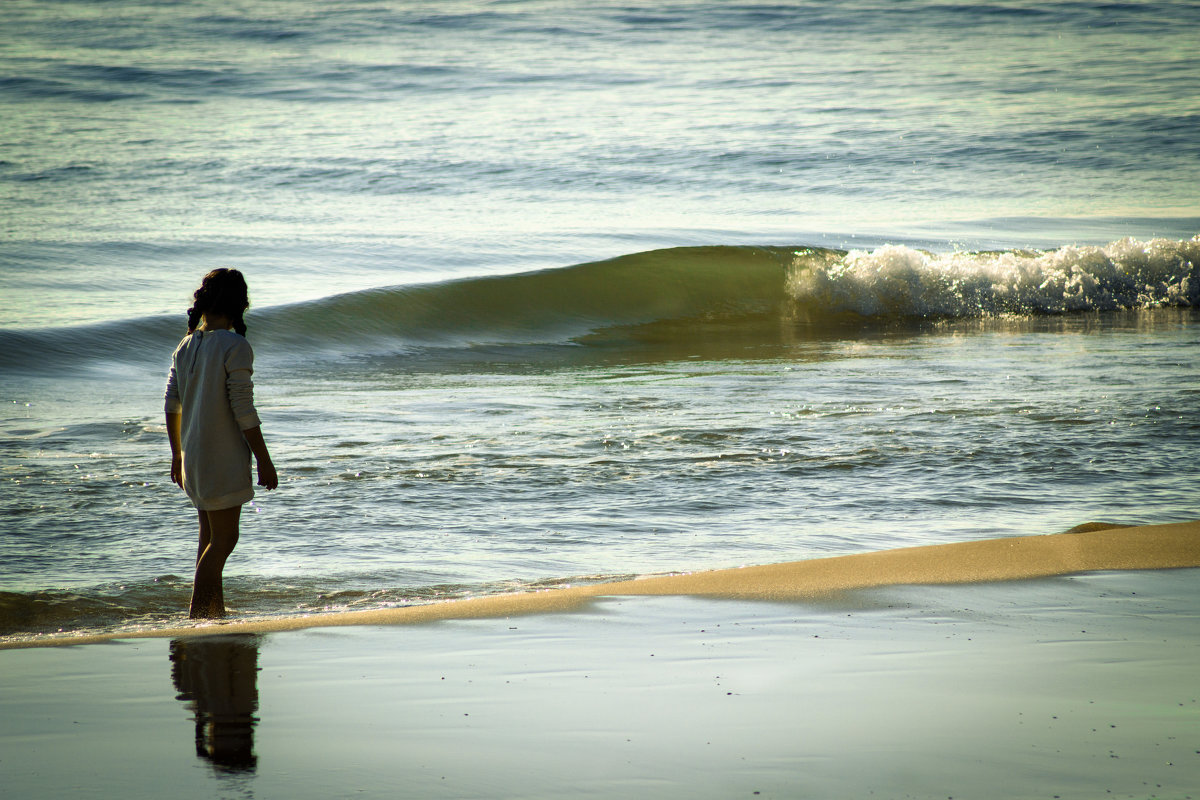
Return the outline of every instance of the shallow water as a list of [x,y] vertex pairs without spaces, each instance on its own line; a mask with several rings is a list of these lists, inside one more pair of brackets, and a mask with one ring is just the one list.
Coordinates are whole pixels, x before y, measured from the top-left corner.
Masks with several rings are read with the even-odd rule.
[[[1180,378],[1197,349],[1195,311],[1165,309],[1121,314],[885,326],[839,337],[743,343],[743,354],[731,357],[729,337],[717,336],[715,357],[699,337],[688,340],[695,354],[658,357],[658,347],[614,349],[609,364],[591,352],[583,364],[548,365],[531,358],[413,370],[405,357],[360,358],[304,369],[263,366],[260,402],[284,476],[282,488],[248,506],[239,553],[228,568],[231,605],[240,613],[278,613],[404,603],[553,582],[780,561],[881,548],[1002,535],[1056,532],[1093,518],[1134,524],[1193,517],[1200,393]],[[70,422],[77,401],[40,395],[6,419],[6,608],[12,632],[120,619],[144,624],[176,618],[186,598],[192,515],[162,472],[162,424],[127,399],[94,394],[90,406],[107,411],[100,422]]]
[[986,536],[1054,532],[1094,518],[1136,524],[1195,518],[1200,409],[1196,381],[1200,153],[1192,60],[1195,5],[850,3],[769,5],[672,2],[648,12],[616,3],[362,3],[332,9],[289,0],[234,5],[17,2],[0,8],[0,118],[0,401],[0,635],[150,626],[178,620],[188,592],[195,515],[167,480],[160,398],[166,363],[200,274],[217,265],[243,268],[251,285],[258,404],[284,485],[247,508],[243,539],[228,570],[231,605],[246,616],[405,603],[540,584],[779,560]]

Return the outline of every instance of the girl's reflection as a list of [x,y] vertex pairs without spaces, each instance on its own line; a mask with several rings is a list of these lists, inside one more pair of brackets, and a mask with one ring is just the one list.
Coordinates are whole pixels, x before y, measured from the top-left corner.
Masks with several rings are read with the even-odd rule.
[[256,757],[253,752],[253,739],[258,697],[256,681],[259,637],[250,635],[215,635],[173,640],[170,644],[173,682],[178,692],[177,699],[185,701],[194,714],[196,751],[198,756],[209,761],[217,769],[224,772],[250,772],[256,767]]

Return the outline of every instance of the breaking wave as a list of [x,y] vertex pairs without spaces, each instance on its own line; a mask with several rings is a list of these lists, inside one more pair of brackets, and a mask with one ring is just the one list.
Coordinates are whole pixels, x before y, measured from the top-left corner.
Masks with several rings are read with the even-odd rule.
[[831,264],[806,265],[800,259],[788,280],[789,294],[798,304],[826,313],[849,312],[864,316],[949,317],[1050,314],[1087,311],[1108,311],[1171,306],[1196,306],[1200,301],[1200,237],[1185,241],[1125,239],[1103,247],[1064,247],[1051,252],[1009,251],[1004,252],[931,254],[901,246],[886,246],[873,251],[852,251]]
[[[248,318],[251,339],[268,351],[305,355],[330,350],[342,355],[414,352],[423,348],[449,350],[490,346],[556,345],[591,346],[640,338],[608,335],[615,331],[652,330],[659,340],[728,335],[744,340],[781,323],[803,328],[801,335],[818,336],[842,322],[1023,316],[1200,306],[1200,236],[1187,240],[1121,240],[1105,246],[1067,246],[1051,251],[958,252],[935,254],[893,244],[865,252],[806,247],[682,247],[631,254],[609,260],[535,272],[469,278],[433,284],[379,288],[253,311]],[[157,316],[81,327],[0,330],[0,368],[50,370],[66,363],[160,363],[182,334],[181,318]]]

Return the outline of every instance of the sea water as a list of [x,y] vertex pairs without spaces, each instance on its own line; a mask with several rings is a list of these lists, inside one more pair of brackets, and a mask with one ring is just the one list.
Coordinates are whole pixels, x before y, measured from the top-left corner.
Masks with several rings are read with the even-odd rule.
[[378,607],[640,574],[725,567],[975,538],[1056,532],[1083,522],[1151,523],[1196,518],[1200,444],[1200,192],[1195,3],[836,3],[390,2],[12,2],[0,10],[0,636],[137,628],[179,623],[187,607],[196,515],[170,479],[161,397],[167,363],[200,276],[217,265],[243,269],[252,287],[248,337],[256,352],[257,401],[282,484],[245,507],[242,539],[226,570],[229,605],[241,617]]

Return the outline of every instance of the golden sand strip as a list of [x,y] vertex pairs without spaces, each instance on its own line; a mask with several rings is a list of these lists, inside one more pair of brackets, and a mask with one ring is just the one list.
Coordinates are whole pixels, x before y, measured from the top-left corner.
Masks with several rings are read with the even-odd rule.
[[931,585],[1016,580],[1094,571],[1200,567],[1200,520],[1191,522],[1134,527],[1119,527],[1093,523],[1060,534],[1005,538],[898,549],[786,563],[644,578],[626,581],[471,598],[381,610],[329,613],[262,620],[221,622],[203,626],[83,636],[52,636],[22,642],[0,643],[0,649],[83,644],[122,639],[240,633],[266,633],[328,626],[405,624],[440,620],[496,617],[569,610],[600,596],[681,595],[772,601],[802,600],[847,590],[894,585]]

